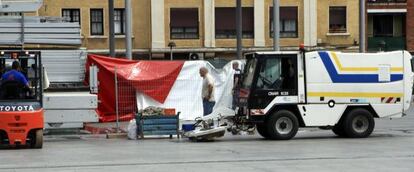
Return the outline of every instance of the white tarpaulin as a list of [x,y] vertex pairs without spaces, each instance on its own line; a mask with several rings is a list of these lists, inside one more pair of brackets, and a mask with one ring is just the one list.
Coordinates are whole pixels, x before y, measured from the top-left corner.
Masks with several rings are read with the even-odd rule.
[[164,104],[160,103],[140,92],[137,92],[137,103],[138,109],[143,109],[149,106],[163,107],[166,108],[175,108],[177,112],[181,112],[180,118],[186,120],[192,120],[203,115],[202,99],[201,95],[202,85],[202,79],[199,74],[199,69],[204,66],[208,68],[211,75],[215,80],[215,95],[216,104],[214,109],[221,107],[232,107],[232,94],[234,70],[232,68],[232,62],[230,62],[222,69],[216,69],[209,63],[205,61],[189,61],[184,63],[184,65],[175,82]]

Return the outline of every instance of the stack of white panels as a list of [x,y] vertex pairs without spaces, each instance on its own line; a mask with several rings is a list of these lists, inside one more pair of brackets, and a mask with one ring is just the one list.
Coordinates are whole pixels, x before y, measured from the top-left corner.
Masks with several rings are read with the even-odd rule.
[[97,96],[89,93],[90,92],[54,92],[50,93],[44,93],[43,104],[44,110],[44,114],[45,128],[50,129],[75,128],[83,128],[83,124],[87,122],[98,122],[98,116],[95,111],[98,103]]
[[85,63],[87,54],[85,49],[77,49],[73,50],[41,50],[42,56],[42,63],[47,73],[49,81],[53,83],[60,82],[68,83],[72,83],[76,82],[78,83],[84,81],[85,73]]
[[43,0],[0,0],[0,12],[34,12],[38,10],[41,6],[43,4]]
[[[24,28],[22,31],[22,20],[20,16],[0,16],[0,45],[9,45],[32,44],[61,45],[77,46],[81,45],[81,31],[80,26],[77,22],[73,23],[65,22],[62,20],[51,19],[33,16],[25,17],[24,24]],[[22,33],[24,35],[22,38]]]

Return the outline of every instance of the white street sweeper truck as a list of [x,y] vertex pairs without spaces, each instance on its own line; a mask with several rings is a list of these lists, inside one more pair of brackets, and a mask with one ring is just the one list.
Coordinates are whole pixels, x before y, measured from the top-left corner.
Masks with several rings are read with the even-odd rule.
[[343,137],[359,138],[368,137],[373,131],[375,124],[374,118],[397,118],[405,116],[412,102],[413,76],[412,56],[406,51],[399,51],[375,53],[344,53],[329,51],[308,52],[302,51],[296,52],[259,52],[246,54],[246,63],[238,91],[237,107],[235,111],[219,108],[209,115],[196,120],[195,130],[183,134],[193,140],[208,140],[223,136],[227,130],[235,134],[242,132],[252,132],[256,131],[265,138],[275,140],[287,140],[293,138],[300,127],[318,127],[322,129],[330,129],[337,135]]

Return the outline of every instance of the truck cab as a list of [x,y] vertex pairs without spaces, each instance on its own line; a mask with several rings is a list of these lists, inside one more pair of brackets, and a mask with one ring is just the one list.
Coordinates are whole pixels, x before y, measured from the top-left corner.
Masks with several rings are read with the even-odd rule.
[[[262,52],[264,53],[254,53],[246,55],[246,65],[245,70],[243,73],[242,81],[240,87],[240,94],[239,106],[244,111],[240,111],[244,114],[248,115],[252,118],[258,117],[258,118],[271,108],[269,106],[276,97],[283,97],[282,101],[277,99],[278,103],[295,104],[300,102],[304,102],[304,93],[303,84],[304,80],[303,73],[303,68],[301,64],[301,53],[297,52],[283,52],[276,54],[268,53]],[[249,108],[250,112],[246,111]]]
[[[28,82],[27,86],[16,79],[16,75],[4,78],[1,80],[0,91],[0,142],[2,145],[17,146],[27,145],[32,148],[42,148],[43,144],[43,129],[44,127],[42,102],[43,88],[42,90],[43,79],[42,75],[41,54],[37,51],[0,51],[0,72],[2,76],[8,72],[12,71],[22,73]],[[20,69],[12,69],[12,64],[16,62],[20,64]]]

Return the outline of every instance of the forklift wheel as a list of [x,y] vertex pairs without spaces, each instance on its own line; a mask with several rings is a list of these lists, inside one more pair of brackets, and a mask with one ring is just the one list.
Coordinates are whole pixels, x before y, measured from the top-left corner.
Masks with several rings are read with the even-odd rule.
[[31,148],[40,149],[43,147],[43,129],[39,129],[35,131],[33,141],[31,143]]
[[297,132],[299,127],[299,123],[297,117],[291,111],[285,110],[281,110],[271,115],[266,124],[267,129],[269,136],[270,139],[275,140],[288,140],[292,138],[296,135]]

